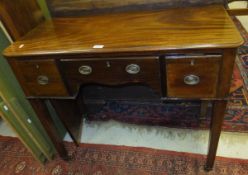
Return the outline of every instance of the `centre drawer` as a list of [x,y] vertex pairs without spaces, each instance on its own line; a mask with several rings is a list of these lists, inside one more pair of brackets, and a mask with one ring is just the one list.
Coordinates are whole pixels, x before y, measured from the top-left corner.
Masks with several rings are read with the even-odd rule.
[[81,85],[90,84],[113,85],[122,85],[132,83],[141,83],[149,86],[159,93],[161,88],[160,81],[160,74],[159,57],[130,57],[128,58],[93,58],[71,59],[61,59],[60,62],[63,74],[68,85],[73,92],[77,92],[80,86]]
[[203,56],[172,56],[166,58],[166,65],[167,87],[167,93],[168,97],[197,98],[209,98],[216,97],[216,93],[219,76],[220,65],[221,61],[221,55],[205,55]]

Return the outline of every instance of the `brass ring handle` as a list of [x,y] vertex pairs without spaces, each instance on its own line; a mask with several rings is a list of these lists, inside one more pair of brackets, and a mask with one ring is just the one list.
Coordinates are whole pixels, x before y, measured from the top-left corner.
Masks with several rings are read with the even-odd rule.
[[184,77],[184,83],[188,85],[195,85],[199,84],[200,80],[200,77],[196,75],[191,74]]
[[138,74],[140,71],[140,66],[136,64],[130,64],[126,66],[126,72],[130,74]]
[[88,75],[92,73],[92,69],[91,66],[85,65],[81,65],[83,66],[80,66],[78,70],[80,74],[84,75]]
[[47,85],[49,82],[49,78],[47,76],[41,75],[37,77],[37,80],[38,84],[43,85]]

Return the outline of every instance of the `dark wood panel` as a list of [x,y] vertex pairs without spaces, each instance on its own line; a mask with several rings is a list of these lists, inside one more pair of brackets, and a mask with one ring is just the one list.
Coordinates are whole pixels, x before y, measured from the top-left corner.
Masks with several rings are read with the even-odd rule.
[[248,8],[242,8],[238,9],[228,9],[227,11],[230,15],[237,16],[247,16],[248,14]]
[[[17,77],[23,88],[27,96],[67,96],[68,94],[56,65],[55,61],[51,59],[47,59],[45,60],[19,60],[10,62],[11,65],[15,72]],[[38,81],[40,81],[39,78],[47,78],[47,80],[45,79],[43,83]]]
[[150,1],[144,0],[124,0],[120,2],[121,1],[113,0],[83,0],[85,1],[79,0],[70,1],[66,0],[47,0],[52,15],[57,17],[60,16],[78,16],[88,14],[109,13],[113,12],[134,11],[157,9],[162,9],[180,7],[184,7],[204,5],[215,4],[224,4],[224,0],[168,0],[148,0]]
[[[108,58],[102,59],[73,59],[75,60],[69,59],[61,59],[61,71],[62,69],[66,81],[68,85],[74,94],[78,92],[81,85],[90,84],[117,85],[122,85],[130,83],[142,83],[149,86],[155,90],[159,94],[161,94],[160,75],[160,68],[159,61],[158,57],[145,57],[137,58],[120,58],[112,59],[114,58],[106,59]],[[137,74],[131,74],[126,71],[126,67],[130,65],[137,65],[140,69]],[[93,70],[89,75],[84,75],[79,72],[79,68],[82,66],[88,66]]]
[[[171,59],[166,59],[167,83],[167,91],[168,97],[176,97],[197,98],[216,97],[216,93],[218,82],[219,72],[221,61],[221,55],[216,57],[194,58],[193,57],[176,59],[177,58]],[[199,82],[191,85],[186,83],[185,82],[186,77],[190,77],[193,75],[199,78]]]
[[215,5],[212,6],[192,8],[174,9],[165,10],[127,13],[123,13],[107,15],[92,16],[77,18],[68,18],[56,19],[52,21],[48,21],[39,26],[20,40],[12,45],[4,52],[5,56],[11,57],[16,56],[59,54],[71,54],[80,53],[86,55],[97,54],[101,55],[105,53],[118,54],[128,53],[133,54],[154,52],[158,53],[177,49],[195,49],[206,48],[211,49],[236,47],[242,44],[243,40],[234,24],[222,6]]
[[43,21],[44,21],[44,18],[41,10],[39,6],[35,0],[0,0],[0,18],[3,23],[5,27],[8,31],[14,41],[15,40],[20,39],[20,38]]
[[69,133],[75,144],[78,145],[80,144],[81,134],[82,134],[83,120],[83,114],[86,113],[86,109],[84,108],[84,104],[82,100],[83,99],[79,97],[75,99],[50,99],[51,103],[55,109],[64,125]]

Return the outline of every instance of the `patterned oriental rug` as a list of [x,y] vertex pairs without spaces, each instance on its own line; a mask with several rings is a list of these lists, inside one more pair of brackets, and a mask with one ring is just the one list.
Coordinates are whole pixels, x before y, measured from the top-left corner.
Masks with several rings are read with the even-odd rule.
[[248,160],[234,159],[217,157],[214,169],[208,173],[204,172],[203,168],[205,163],[205,156],[197,154],[193,154],[145,148],[139,148],[120,146],[86,144],[82,144],[76,149],[73,143],[66,143],[67,150],[69,151],[70,160],[66,162],[59,158],[55,158],[55,160],[47,163],[43,166],[37,162],[17,138],[5,137],[0,136],[0,175],[12,175],[16,174],[21,175],[82,175],[180,175],[243,175],[248,174]]
[[[112,119],[129,123],[143,124],[152,125],[156,125],[179,128],[202,129],[207,129],[209,128],[211,112],[211,106],[209,107],[208,116],[204,119],[200,118],[200,102],[191,102],[185,101],[178,103],[171,102],[165,104],[161,103],[148,102],[144,103],[129,101],[122,101],[108,100],[98,111],[92,113],[88,116],[88,120],[107,120]],[[230,98],[226,112],[223,127],[223,131],[240,132],[248,132],[248,95],[247,91],[248,85],[248,54],[244,55],[239,55],[236,60],[236,64],[234,68],[232,86],[230,92]],[[245,44],[243,45],[248,45],[248,34],[244,28],[238,20],[235,17],[234,20],[240,32],[245,40]]]

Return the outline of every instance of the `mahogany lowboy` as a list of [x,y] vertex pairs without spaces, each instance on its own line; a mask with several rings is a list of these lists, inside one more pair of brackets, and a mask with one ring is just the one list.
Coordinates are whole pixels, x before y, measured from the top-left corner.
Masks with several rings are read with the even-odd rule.
[[[61,140],[56,133],[48,112],[46,108],[46,101],[50,101],[76,143],[79,135],[82,122],[82,114],[88,113],[82,100],[80,87],[89,84],[96,84],[112,86],[131,84],[142,84],[150,87],[163,99],[189,99],[208,100],[213,102],[212,120],[210,129],[209,152],[207,157],[206,170],[210,170],[213,166],[226,105],[235,57],[236,49],[243,41],[235,26],[223,7],[219,5],[214,5],[195,8],[174,9],[155,11],[148,11],[99,15],[76,18],[64,18],[48,21],[43,23],[6,49],[4,53],[27,96],[61,156],[66,154]],[[205,111],[207,105],[203,105],[202,111]]]

